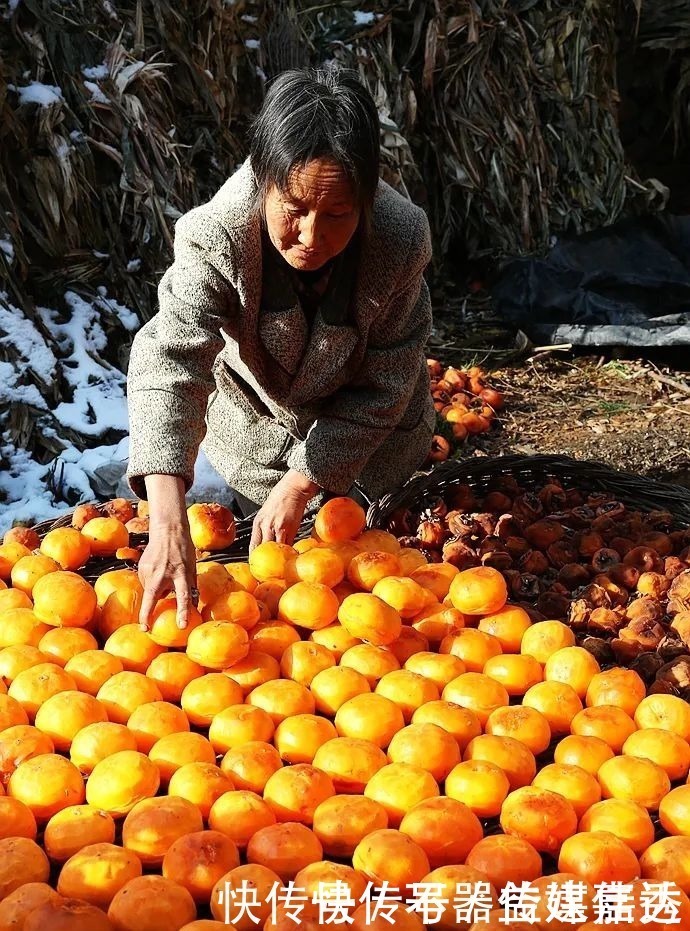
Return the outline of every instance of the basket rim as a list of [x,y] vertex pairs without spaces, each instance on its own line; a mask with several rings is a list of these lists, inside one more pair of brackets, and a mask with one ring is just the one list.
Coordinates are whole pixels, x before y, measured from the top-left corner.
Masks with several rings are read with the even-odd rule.
[[500,476],[527,473],[552,474],[554,478],[566,478],[575,486],[585,484],[593,491],[608,491],[643,510],[665,509],[678,521],[690,527],[690,489],[677,484],[661,481],[632,472],[616,469],[600,461],[548,454],[528,455],[510,453],[502,456],[473,458],[468,460],[448,460],[414,476],[398,489],[383,496],[373,503],[367,514],[367,527],[383,529],[395,510],[420,501],[432,494],[441,495],[448,487],[464,483],[470,484],[489,481]]

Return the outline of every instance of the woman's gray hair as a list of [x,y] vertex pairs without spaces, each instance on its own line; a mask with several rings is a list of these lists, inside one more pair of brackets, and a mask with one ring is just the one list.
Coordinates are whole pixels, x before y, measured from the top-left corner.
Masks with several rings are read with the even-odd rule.
[[344,170],[350,179],[357,202],[363,212],[365,220],[369,219],[379,179],[380,155],[380,142],[378,113],[372,96],[354,73],[343,69],[323,70],[289,70],[278,76],[269,89],[263,105],[251,128],[250,141],[250,160],[258,185],[259,203],[263,204],[265,196],[274,185],[281,191],[288,191],[291,172],[318,157],[331,159]]

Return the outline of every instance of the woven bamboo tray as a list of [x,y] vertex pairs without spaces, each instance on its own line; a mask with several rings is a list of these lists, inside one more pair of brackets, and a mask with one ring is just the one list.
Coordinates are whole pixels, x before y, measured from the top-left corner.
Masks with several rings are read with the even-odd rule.
[[662,510],[670,512],[676,520],[678,529],[690,527],[690,489],[675,484],[660,482],[632,473],[618,471],[598,462],[546,455],[531,456],[508,455],[494,458],[481,458],[464,461],[456,460],[442,463],[410,480],[398,490],[382,497],[369,508],[366,522],[370,528],[390,530],[393,515],[400,507],[422,511],[426,503],[461,484],[467,484],[481,497],[493,488],[500,476],[511,476],[522,486],[528,490],[541,487],[550,481],[557,480],[565,486],[593,492],[607,492],[626,505],[643,511]]

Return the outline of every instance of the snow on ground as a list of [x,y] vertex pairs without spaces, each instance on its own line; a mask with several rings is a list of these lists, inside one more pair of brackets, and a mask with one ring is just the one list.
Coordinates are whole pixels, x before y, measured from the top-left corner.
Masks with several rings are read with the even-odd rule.
[[[125,375],[101,356],[108,343],[109,325],[131,333],[139,326],[135,313],[108,297],[104,288],[100,288],[91,302],[71,291],[63,295],[66,312],[46,307],[36,308],[40,322],[55,339],[58,347],[54,353],[34,323],[9,302],[7,293],[0,292],[0,344],[16,362],[0,361],[0,535],[15,523],[35,523],[58,516],[79,502],[131,494],[124,477],[128,458],[128,426]],[[15,403],[29,406],[44,436],[63,442],[61,428],[69,428],[84,437],[90,446],[84,452],[72,445],[66,447],[55,460],[45,465],[33,459],[29,452],[12,444],[5,417]],[[233,498],[223,479],[216,473],[200,451],[189,500],[215,500],[229,503]],[[66,386],[64,399],[50,409],[37,385],[53,386],[57,380]],[[115,444],[103,443],[104,436],[122,436]]]
[[8,84],[8,89],[15,92],[19,95],[19,101],[20,105],[31,104],[36,104],[46,107],[61,103],[65,100],[64,99],[60,87],[40,83],[32,80],[28,85],[22,86],[17,86]]

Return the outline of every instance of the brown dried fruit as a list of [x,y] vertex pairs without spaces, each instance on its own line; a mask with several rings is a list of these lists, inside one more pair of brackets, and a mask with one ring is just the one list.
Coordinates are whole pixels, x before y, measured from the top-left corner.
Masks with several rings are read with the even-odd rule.
[[503,492],[497,490],[488,493],[484,499],[482,506],[485,511],[502,514],[510,510],[513,502],[512,498]]
[[626,623],[626,619],[612,609],[601,607],[593,610],[590,615],[589,620],[589,626],[594,629],[611,633],[615,633]]
[[558,574],[558,580],[570,591],[588,584],[590,577],[590,572],[586,567],[574,562],[562,567]]
[[582,641],[581,646],[589,652],[598,661],[599,665],[603,667],[615,663],[615,655],[610,643],[605,639],[594,636],[587,636]]
[[480,558],[481,565],[490,567],[502,572],[512,567],[513,563],[512,557],[507,551],[495,550],[483,554]]
[[455,566],[461,570],[477,566],[479,563],[479,559],[473,549],[465,543],[456,538],[452,538],[445,543],[442,550],[443,560]]
[[519,573],[518,576],[511,581],[511,590],[514,598],[529,601],[536,601],[541,592],[539,580],[535,575],[524,573]]
[[479,528],[478,536],[481,540],[484,536],[490,536],[494,535],[497,519],[493,514],[486,512],[472,514],[474,519]]
[[670,532],[674,524],[674,517],[669,511],[663,510],[655,510],[648,512],[645,516],[645,520],[648,525],[655,530]]
[[577,593],[579,597],[585,601],[592,609],[599,607],[604,607],[608,608],[612,607],[612,600],[607,590],[603,586],[596,583],[591,583],[582,590]]
[[103,511],[107,516],[116,518],[124,524],[134,518],[136,513],[136,502],[123,498],[116,498],[106,502],[103,506]]
[[542,503],[535,494],[528,492],[517,497],[513,503],[513,513],[517,520],[524,525],[532,524],[542,516],[544,509]]
[[448,509],[446,504],[442,497],[436,497],[425,507],[423,515],[424,517],[435,518],[443,518],[448,514]]
[[[597,505],[596,510],[597,518],[602,517],[607,517],[611,519],[617,519],[622,517],[626,511],[626,507],[622,502],[614,500],[609,500],[604,503]],[[590,503],[593,507],[594,505],[590,499]]]
[[604,547],[604,539],[600,534],[593,531],[585,531],[576,538],[579,553],[582,557],[591,558],[598,551]]
[[662,559],[657,552],[649,547],[643,546],[637,546],[628,552],[623,559],[624,564],[633,566],[637,568],[642,572],[662,572],[664,563]]
[[632,551],[636,544],[631,538],[621,536],[615,536],[609,542],[609,547],[617,552],[622,559],[631,549]]
[[[576,529],[588,530],[595,515],[594,510],[585,505],[580,507],[573,507],[570,512],[569,519],[569,525]],[[602,541],[600,545],[603,545],[603,539]],[[595,549],[599,548],[598,545]]]
[[554,482],[551,482],[542,487],[538,493],[538,496],[544,506],[550,511],[559,510],[566,507],[567,501],[567,496],[565,491],[561,485]]
[[596,509],[598,509],[614,500],[612,493],[600,491],[598,492],[591,492],[587,498],[587,504]]
[[577,559],[577,551],[573,543],[567,540],[563,539],[549,546],[547,550],[547,556],[552,565],[558,569],[573,562]]
[[664,628],[658,623],[654,622],[651,623],[645,620],[636,620],[629,623],[619,631],[619,638],[625,640],[633,641],[643,649],[641,651],[657,649],[665,636]]
[[506,547],[514,561],[519,560],[521,556],[528,552],[530,548],[529,543],[524,538],[516,536],[510,536],[505,541]]
[[460,484],[451,492],[449,502],[452,508],[461,511],[470,512],[476,510],[477,506],[477,499],[473,490],[468,484]]
[[611,645],[617,665],[628,666],[638,657],[643,653],[648,652],[643,646],[634,639],[626,639],[618,637],[612,640]]
[[578,489],[573,488],[566,491],[566,506],[571,509],[583,507],[585,503],[585,495]]
[[686,570],[677,576],[673,581],[669,591],[669,613],[677,614],[679,611],[690,610],[690,570]]
[[665,559],[664,564],[664,571],[667,578],[672,581],[679,575],[687,569],[690,568],[686,562],[679,558],[674,556],[670,556]]
[[678,697],[678,692],[672,684],[665,680],[655,680],[648,689],[648,695],[659,694],[666,694]]
[[634,590],[641,574],[640,570],[633,566],[628,566],[623,563],[613,567],[607,574],[614,583],[628,590]]
[[591,614],[593,609],[590,606],[583,598],[571,601],[567,615],[568,623],[572,628],[576,630],[588,627]]
[[564,529],[561,524],[548,519],[544,519],[535,522],[526,528],[525,533],[525,537],[532,546],[541,550],[546,550],[548,547],[562,539],[564,535]]
[[443,560],[441,551],[437,549],[432,549],[423,547],[419,550],[425,557],[428,563],[441,563]]
[[522,492],[518,482],[513,475],[507,473],[502,475],[497,476],[491,480],[489,487],[489,491],[501,491],[513,498]]
[[601,574],[594,577],[594,583],[604,589],[608,594],[612,606],[623,606],[627,605],[629,598],[629,591],[616,583],[610,578],[610,574]]
[[681,690],[690,688],[690,656],[686,653],[678,656],[663,666],[657,673],[656,680],[668,682],[678,689]]
[[537,600],[536,606],[538,610],[548,618],[555,620],[565,619],[567,616],[571,600],[569,596],[552,591],[548,591],[541,594]]
[[521,537],[521,529],[518,523],[511,514],[502,514],[498,519],[494,530],[494,534],[503,540],[507,540],[511,536]]
[[473,516],[465,512],[454,510],[447,515],[446,521],[450,534],[462,540],[469,541],[477,537],[480,528]]
[[603,515],[595,518],[591,525],[592,530],[600,534],[606,541],[619,532],[620,526],[620,522],[606,515]]
[[449,535],[443,522],[438,519],[431,519],[420,522],[417,531],[417,536],[421,541],[424,546],[433,549],[440,549]]
[[660,621],[664,615],[664,610],[658,600],[649,596],[643,596],[634,600],[628,604],[625,610],[626,616],[631,622],[650,623],[654,623]]
[[536,575],[542,575],[549,567],[549,561],[546,556],[538,550],[530,549],[519,558],[518,565],[521,572]]
[[417,536],[401,536],[397,538],[399,543],[402,548],[413,548],[418,550],[422,550],[424,545],[422,541]]
[[664,660],[657,651],[641,653],[631,664],[630,668],[638,674],[648,684],[655,680],[657,672],[664,664]]
[[673,551],[673,545],[669,536],[663,532],[653,531],[644,534],[640,539],[641,544],[649,547],[657,552],[659,556],[664,557],[671,555]]
[[690,646],[690,611],[682,611],[676,614],[671,624],[672,629],[686,645]]
[[592,557],[591,564],[595,572],[602,573],[609,571],[612,567],[616,565],[621,561],[620,556],[616,550],[604,547],[598,550]]
[[652,596],[659,601],[671,586],[671,580],[659,573],[649,572],[645,572],[640,575],[637,585],[637,590],[640,594]]
[[684,642],[675,630],[670,629],[657,647],[657,652],[665,661],[669,661],[674,658],[687,652],[687,648]]

